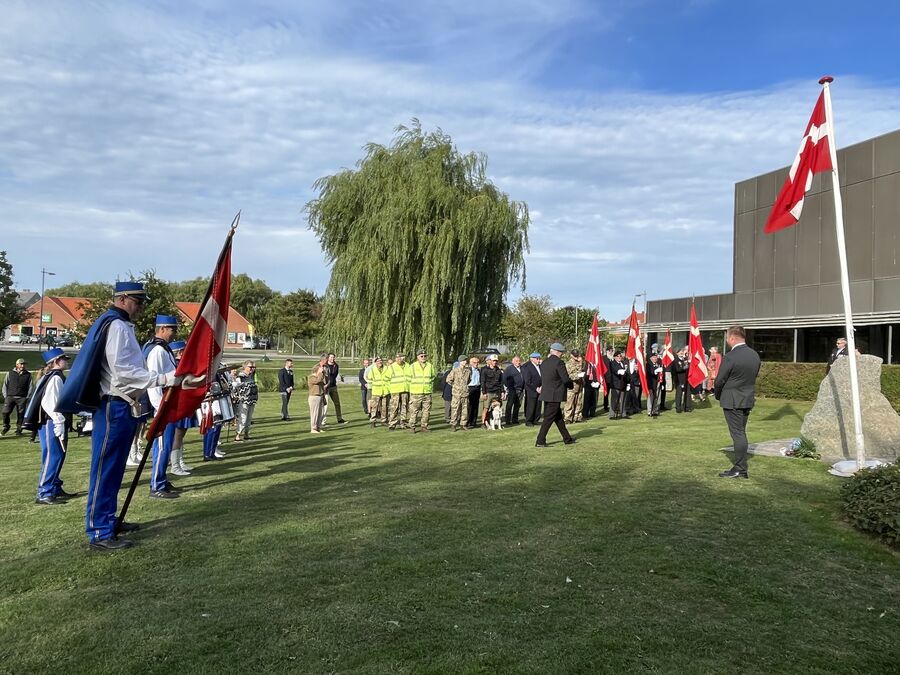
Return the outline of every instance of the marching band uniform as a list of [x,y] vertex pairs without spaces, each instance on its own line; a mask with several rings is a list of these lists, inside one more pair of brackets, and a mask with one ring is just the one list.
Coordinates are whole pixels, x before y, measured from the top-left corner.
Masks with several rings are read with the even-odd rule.
[[[170,459],[170,469],[174,475],[183,476],[188,476],[194,468],[187,465],[184,460],[184,438],[188,429],[199,426],[195,414],[191,414],[175,422],[175,431]],[[175,357],[176,369],[186,345],[185,341],[175,341],[169,345]]]
[[61,348],[55,348],[43,353],[43,358],[49,369],[39,382],[24,418],[31,428],[40,424],[39,429],[41,452],[41,469],[37,490],[36,503],[46,505],[62,503],[66,499],[77,495],[63,491],[63,482],[60,478],[61,469],[65,460],[68,436],[66,418],[62,413],[56,412],[56,406],[65,378],[63,372],[67,358]]
[[[138,316],[147,297],[143,284],[138,282],[117,282],[114,292],[114,305],[96,320],[88,332],[77,360],[60,394],[56,412],[96,411],[93,420],[91,469],[85,521],[86,532],[93,549],[106,550],[126,548],[132,545],[130,541],[118,539],[116,535],[116,517],[117,497],[124,473],[127,456],[139,418],[138,398],[151,387],[172,386],[176,381],[174,372],[163,374],[147,369],[131,323],[131,316]],[[122,522],[119,529],[125,533],[135,527]],[[133,300],[133,309],[129,307],[127,300]]]
[[[176,423],[168,423],[165,428],[162,435],[154,440],[152,446],[152,468],[150,478],[150,496],[159,499],[170,499],[177,498],[178,494],[168,480],[166,473],[175,440]],[[145,345],[147,368],[154,372],[165,374],[176,372],[176,360],[171,345],[163,338],[155,337]],[[162,387],[152,387],[147,392],[154,410],[158,413],[163,395]],[[177,319],[172,316],[158,315],[156,321],[157,329],[161,327],[177,326]]]

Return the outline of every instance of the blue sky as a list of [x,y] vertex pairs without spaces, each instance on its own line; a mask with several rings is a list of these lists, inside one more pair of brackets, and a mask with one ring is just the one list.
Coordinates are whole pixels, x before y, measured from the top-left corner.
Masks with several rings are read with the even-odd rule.
[[533,216],[526,293],[550,295],[556,304],[597,306],[612,320],[624,316],[638,291],[656,298],[731,291],[733,183],[790,163],[818,92],[818,76],[831,73],[839,148],[900,127],[900,66],[894,33],[900,22],[900,3],[668,1],[663,0],[442,2],[161,0],[156,2],[33,2],[5,0],[0,35],[0,195],[4,212],[0,248],[8,251],[19,287],[39,288],[42,265],[58,273],[53,282],[109,280],[152,267],[165,279],[183,279],[208,274],[228,224],[238,208],[244,211],[232,266],[286,292],[300,287],[324,291],[330,272],[302,211],[317,178],[354,165],[367,141],[389,143],[395,126],[417,117],[426,128],[442,127],[462,150],[486,152],[493,181],[513,198],[527,202]]

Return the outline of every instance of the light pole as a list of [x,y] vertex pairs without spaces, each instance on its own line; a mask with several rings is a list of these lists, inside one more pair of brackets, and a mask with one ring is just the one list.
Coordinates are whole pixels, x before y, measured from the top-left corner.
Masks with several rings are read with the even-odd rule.
[[45,286],[45,278],[47,274],[53,276],[56,274],[43,268],[41,269],[42,276],[41,294],[40,307],[38,349],[40,352],[43,338],[43,310]]

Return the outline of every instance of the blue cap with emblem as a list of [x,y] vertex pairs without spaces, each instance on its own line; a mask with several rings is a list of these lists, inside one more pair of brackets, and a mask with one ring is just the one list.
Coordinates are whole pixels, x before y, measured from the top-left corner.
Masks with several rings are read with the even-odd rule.
[[144,283],[132,281],[119,281],[121,282],[116,282],[113,295],[118,296],[137,297],[149,300]]
[[532,352],[529,357],[530,358],[541,358],[541,354],[537,352]]
[[172,351],[176,351],[185,350],[186,342],[182,340],[173,341],[173,342],[169,343],[169,346]]
[[155,322],[155,326],[158,328],[161,327],[177,327],[178,323],[177,318],[174,316],[157,314]]

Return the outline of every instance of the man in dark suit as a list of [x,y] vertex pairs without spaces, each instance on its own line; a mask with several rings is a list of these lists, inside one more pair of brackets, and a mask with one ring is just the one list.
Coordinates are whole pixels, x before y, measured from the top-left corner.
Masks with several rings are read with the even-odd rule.
[[533,426],[539,424],[541,413],[539,395],[541,390],[540,353],[534,352],[530,354],[529,362],[522,367],[522,375],[524,384],[525,398],[525,426]]
[[289,402],[294,388],[294,376],[292,367],[293,363],[291,358],[284,361],[284,367],[278,372],[279,388],[282,402],[281,421],[290,421],[288,409]]
[[566,445],[574,444],[576,440],[570,435],[566,427],[561,406],[566,401],[567,395],[566,389],[572,389],[574,385],[569,376],[564,363],[559,357],[565,352],[565,347],[559,343],[553,343],[550,347],[550,356],[541,363],[541,385],[540,400],[544,402],[544,417],[536,441],[535,447],[548,447],[546,440],[547,433],[551,425],[555,423]]
[[842,337],[839,337],[836,342],[836,346],[828,358],[826,369],[826,374],[828,374],[831,368],[839,357],[848,355],[847,342],[846,338]]
[[520,357],[517,355],[512,358],[511,363],[504,372],[504,387],[506,395],[505,422],[506,426],[519,424],[519,413],[524,384],[521,361]]
[[630,376],[627,362],[623,361],[622,351],[615,351],[607,373],[607,379],[609,390],[609,419],[628,418],[627,409],[626,393]]
[[747,465],[748,441],[746,435],[746,428],[750,412],[755,402],[755,384],[760,368],[761,361],[759,355],[745,343],[746,333],[742,326],[732,326],[727,330],[726,341],[731,349],[724,357],[715,382],[715,395],[721,406],[733,441],[734,451],[734,463],[732,468],[719,474],[722,478],[748,478]]
[[685,347],[677,352],[673,361],[669,368],[672,375],[674,391],[676,399],[675,404],[676,413],[689,412],[693,412],[693,405],[690,388],[688,381],[689,368],[690,364],[688,358],[688,349]]

